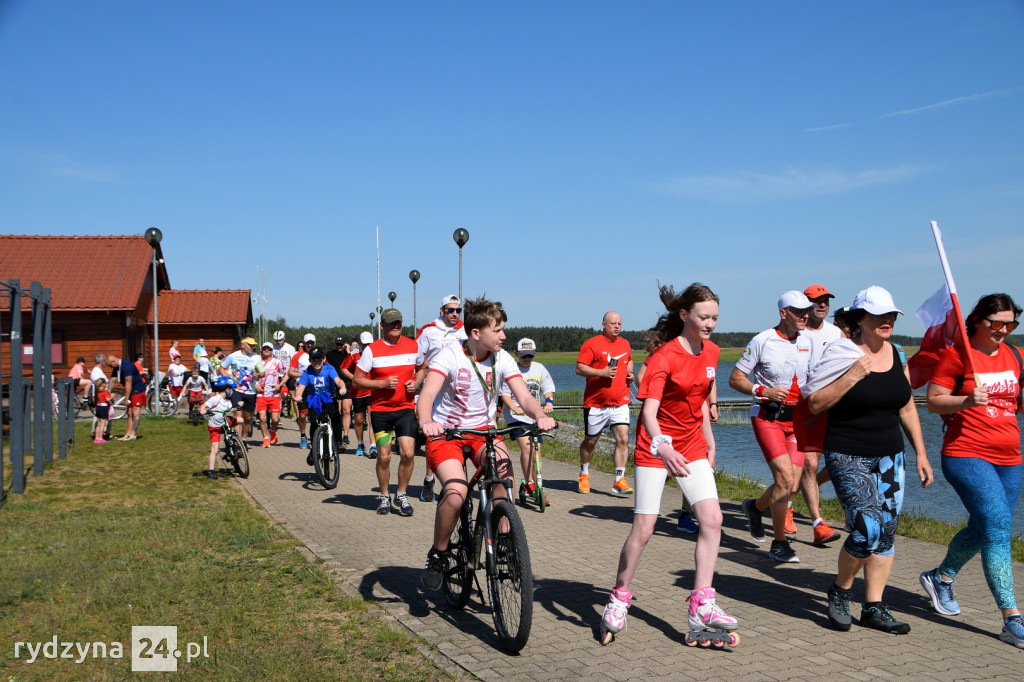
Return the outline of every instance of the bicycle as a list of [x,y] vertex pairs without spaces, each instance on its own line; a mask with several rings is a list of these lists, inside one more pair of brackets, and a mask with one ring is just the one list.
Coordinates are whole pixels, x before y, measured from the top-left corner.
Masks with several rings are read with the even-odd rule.
[[153,414],[159,414],[163,416],[171,416],[177,412],[179,406],[178,402],[169,389],[169,378],[165,375],[160,382],[159,391],[159,413],[157,402],[157,388],[154,382],[150,380],[147,385],[146,394],[146,405],[149,412]]
[[289,392],[281,392],[281,418],[292,418],[292,400]]
[[[486,570],[488,597],[497,634],[502,646],[510,652],[518,652],[526,645],[532,625],[533,587],[530,557],[525,531],[512,500],[512,479],[501,479],[497,473],[495,439],[512,432],[515,428],[498,429],[491,427],[481,430],[446,428],[443,437],[449,440],[469,435],[485,437],[485,459],[469,480],[466,498],[447,550],[448,564],[442,576],[442,589],[448,603],[453,609],[460,610],[468,603],[477,569],[483,566]],[[491,498],[490,491],[494,484],[500,484],[506,489],[506,498]],[[475,522],[472,513],[475,486],[480,502]],[[534,427],[528,434],[535,435],[541,433]],[[501,531],[502,521],[506,521],[507,531]],[[482,562],[480,557],[482,548],[486,548]]]
[[544,490],[542,471],[542,458],[540,454],[540,445],[544,434],[538,433],[536,436],[532,435],[527,435],[530,445],[530,456],[534,458],[536,471],[534,483],[535,487],[534,493],[531,496],[526,489],[526,479],[525,476],[519,490],[519,503],[521,507],[526,507],[528,501],[533,501],[537,506],[539,512],[543,513],[546,509],[547,503]]
[[190,391],[188,398],[189,409],[188,412],[188,420],[194,425],[198,425],[202,419],[202,415],[200,411],[200,406],[202,402],[202,399],[193,399],[193,392]]
[[317,478],[324,488],[330,490],[338,486],[340,474],[340,459],[336,442],[334,438],[333,426],[329,415],[320,413],[317,418],[322,419],[313,434],[311,456]]
[[247,447],[242,439],[239,437],[230,424],[230,419],[229,417],[221,428],[224,442],[223,459],[235,472],[240,478],[248,478],[250,471],[247,453]]

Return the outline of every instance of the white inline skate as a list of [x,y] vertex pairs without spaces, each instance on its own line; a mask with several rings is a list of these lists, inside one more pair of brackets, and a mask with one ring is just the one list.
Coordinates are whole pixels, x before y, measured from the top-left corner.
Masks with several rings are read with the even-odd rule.
[[606,646],[614,641],[616,634],[627,629],[626,616],[632,594],[627,590],[614,589],[610,595],[603,614],[600,631],[600,641],[602,646]]
[[721,649],[726,646],[733,647],[737,646],[740,640],[739,635],[733,631],[738,628],[738,621],[718,607],[715,600],[716,593],[712,587],[696,588],[688,598],[689,605],[688,618],[690,630],[685,637],[686,646],[712,647]]

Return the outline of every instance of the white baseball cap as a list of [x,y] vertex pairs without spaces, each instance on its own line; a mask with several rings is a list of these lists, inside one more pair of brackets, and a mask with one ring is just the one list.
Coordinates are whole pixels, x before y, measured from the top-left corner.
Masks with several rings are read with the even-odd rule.
[[364,345],[370,345],[373,341],[373,337],[371,333],[367,331],[362,331],[359,336],[359,342]]
[[304,335],[303,339],[303,343],[311,341],[315,343],[316,339],[315,335],[311,333],[308,333]]
[[517,344],[517,353],[519,356],[528,355],[536,355],[536,343],[531,339],[527,338],[521,338]]
[[897,308],[891,295],[887,290],[879,286],[872,285],[866,289],[862,290],[857,294],[851,307],[851,310],[863,310],[875,315],[882,315],[891,312],[895,312],[899,314],[903,314],[903,312]]
[[456,295],[452,294],[446,296],[442,299],[441,306],[443,307],[448,305],[452,303],[459,304],[461,299]]
[[778,309],[781,310],[785,308],[792,308],[801,310],[813,307],[813,303],[808,299],[806,295],[798,291],[792,290],[783,293],[778,300]]

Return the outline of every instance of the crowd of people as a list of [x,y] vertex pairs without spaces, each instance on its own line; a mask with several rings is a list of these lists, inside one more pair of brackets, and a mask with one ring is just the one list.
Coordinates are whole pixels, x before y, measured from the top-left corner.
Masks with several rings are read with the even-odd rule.
[[[254,413],[259,413],[263,448],[277,445],[283,396],[293,399],[301,449],[322,420],[331,420],[341,452],[350,447],[349,432],[355,430],[355,454],[377,460],[377,514],[413,515],[409,492],[417,449],[426,447],[426,472],[419,500],[436,503],[433,535],[421,581],[424,589],[438,589],[448,559],[448,542],[467,491],[466,460],[479,464],[484,448],[480,438],[443,439],[445,427],[481,428],[494,424],[500,405],[506,424],[519,427],[520,496],[535,496],[536,464],[524,430],[533,424],[551,430],[555,387],[549,372],[534,359],[538,349],[530,338],[518,339],[513,355],[504,350],[506,314],[499,302],[445,296],[437,318],[419,329],[415,340],[402,335],[403,314],[392,307],[381,312],[379,340],[366,331],[350,342],[339,336],[326,352],[309,333],[295,349],[278,330],[272,344],[245,337],[236,352],[208,355],[202,338],[193,350],[193,367],[186,366],[174,341],[168,373],[175,398],[204,401],[211,441],[207,475],[215,479],[219,434],[230,411],[239,434],[245,438]],[[923,488],[934,482],[902,348],[890,340],[901,311],[885,288],[869,286],[827,320],[834,295],[823,285],[782,293],[774,326],[752,338],[728,378],[730,388],[751,396],[750,421],[773,480],[761,496],[741,502],[751,538],[765,542],[764,514],[770,514],[772,538],[768,556],[779,562],[800,562],[788,539],[796,533],[792,500],[801,491],[812,518],[812,544],[823,548],[847,535],[838,551],[836,576],[826,592],[828,621],[835,630],[851,629],[854,578],[865,576],[859,625],[895,634],[908,634],[911,625],[896,619],[884,602],[906,482],[905,436],[914,451],[913,467]],[[718,605],[713,580],[722,532],[722,513],[714,477],[718,348],[710,339],[719,318],[719,298],[707,287],[696,282],[677,294],[671,286],[659,289],[665,312],[647,333],[646,359],[638,372],[617,311],[604,314],[601,333],[586,341],[578,353],[575,372],[586,380],[577,492],[591,491],[589,467],[599,435],[608,428],[614,441],[613,494],[634,496],[634,515],[602,618],[603,643],[625,630],[631,598],[630,584],[655,525],[668,475],[675,477],[682,492],[687,528],[696,532],[694,584],[687,600],[691,631],[734,631],[739,623]],[[1005,621],[999,638],[1024,649],[1024,622],[1015,600],[1010,544],[1013,513],[1022,483],[1019,422],[1023,368],[1020,351],[1005,342],[1022,311],[1006,293],[983,296],[965,318],[970,358],[957,346],[947,350],[931,374],[926,406],[945,420],[940,468],[969,513],[968,525],[954,536],[943,562],[920,573],[920,584],[938,614],[958,615],[953,579],[974,555],[981,553],[984,575]],[[114,369],[130,401],[127,440],[135,439],[145,392],[143,373],[131,360],[99,355],[88,379],[81,357],[71,374],[80,387],[92,386],[99,406],[111,400],[105,368]],[[819,485],[830,479],[846,517],[835,528],[821,515]],[[631,383],[641,404],[633,451],[635,490],[628,480]],[[502,442],[496,459],[501,477],[513,478],[513,460]],[[106,442],[107,414],[97,409],[96,442]],[[391,494],[393,452],[398,458],[396,494]]]

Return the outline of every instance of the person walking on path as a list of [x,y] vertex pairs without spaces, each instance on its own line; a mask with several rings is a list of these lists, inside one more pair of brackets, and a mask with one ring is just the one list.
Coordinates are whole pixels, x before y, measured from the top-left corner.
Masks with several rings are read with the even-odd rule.
[[933,481],[908,376],[896,348],[889,342],[899,310],[887,290],[873,285],[857,294],[851,307],[851,340],[838,340],[827,346],[807,386],[810,412],[815,415],[829,409],[828,425],[824,443],[826,464],[838,498],[853,528],[839,553],[837,576],[827,592],[827,615],[832,628],[842,631],[851,629],[850,605],[853,583],[860,571],[864,573],[865,597],[859,625],[894,634],[908,634],[911,625],[897,620],[881,599],[894,562],[894,539],[902,506],[905,482],[904,431],[916,453],[916,469],[923,488]]
[[607,427],[612,433],[615,443],[613,457],[615,472],[612,489],[615,494],[631,494],[633,490],[625,477],[630,419],[629,410],[630,399],[629,384],[634,380],[634,365],[629,341],[621,337],[622,323],[620,314],[609,310],[602,319],[602,333],[584,341],[576,359],[576,374],[586,379],[584,394],[584,415],[585,435],[579,447],[580,467],[577,490],[584,495],[590,492],[589,466],[600,434]]
[[957,615],[961,612],[952,587],[955,576],[980,551],[984,575],[1005,623],[998,638],[1019,648],[1024,648],[1024,624],[1015,597],[1011,540],[1012,522],[1022,483],[1021,434],[1016,416],[1021,406],[1022,361],[1020,351],[1006,342],[1022,311],[1008,294],[990,294],[981,298],[965,321],[976,375],[966,368],[958,345],[944,353],[934,371],[927,391],[928,410],[943,416],[945,424],[941,462],[943,474],[956,491],[969,514],[968,524],[952,538],[945,557],[938,567],[921,573],[920,581],[938,614]]
[[[534,420],[525,414],[525,410],[516,400],[507,384],[503,384],[500,392],[503,408],[503,414],[506,424],[511,427],[519,427],[524,430],[513,434],[519,447],[523,478],[520,488],[520,494],[532,497],[537,495],[535,480],[537,472],[537,460],[540,456],[541,443],[539,438],[535,438],[533,458],[531,455],[530,436],[525,435],[525,428],[533,424]],[[521,338],[517,344],[517,367],[530,393],[542,406],[545,414],[551,414],[554,407],[554,393],[556,388],[550,373],[541,363],[534,361],[537,346],[531,338]],[[545,495],[544,505],[550,504]]]
[[738,392],[752,395],[751,420],[755,437],[773,476],[773,482],[757,500],[743,500],[742,509],[748,521],[750,535],[758,543],[765,541],[762,519],[763,512],[770,508],[773,526],[773,539],[769,554],[776,561],[792,563],[800,562],[785,535],[796,531],[789,502],[799,483],[804,462],[804,453],[798,450],[793,430],[793,411],[800,393],[800,384],[806,380],[811,344],[810,338],[799,333],[805,328],[812,305],[805,295],[798,291],[786,291],[778,300],[779,324],[760,333],[749,342],[730,375],[729,386]]
[[703,435],[703,426],[709,419],[705,406],[713,386],[720,348],[709,339],[717,324],[719,311],[718,297],[704,285],[694,282],[678,296],[671,287],[661,286],[660,297],[667,310],[649,333],[660,340],[660,347],[650,358],[637,397],[643,401],[634,452],[636,489],[633,523],[620,554],[616,582],[602,616],[602,643],[606,644],[626,627],[626,613],[632,596],[630,585],[641,555],[651,537],[660,512],[661,498],[668,475],[675,476],[698,520],[699,532],[694,552],[694,588],[689,597],[688,623],[691,633],[709,628],[731,630],[738,626],[738,621],[718,607],[712,582],[720,544],[722,517],[714,476],[714,461],[709,456],[709,443]]

